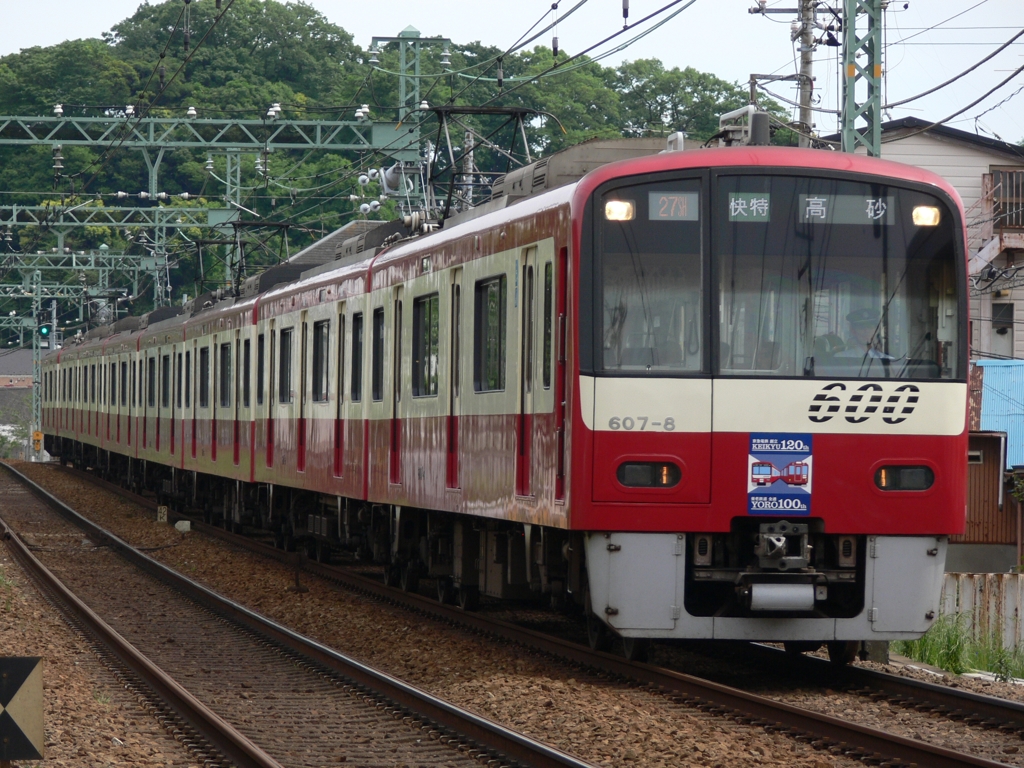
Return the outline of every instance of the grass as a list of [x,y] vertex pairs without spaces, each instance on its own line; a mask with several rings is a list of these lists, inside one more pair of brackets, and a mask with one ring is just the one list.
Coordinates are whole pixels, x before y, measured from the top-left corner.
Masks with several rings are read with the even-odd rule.
[[992,636],[981,639],[973,637],[966,615],[959,614],[950,616],[941,616],[927,633],[918,640],[910,641],[894,641],[891,646],[892,651],[957,674],[969,671],[982,671],[991,673],[1001,680],[1012,678],[1024,678],[1024,649],[1019,648],[1009,649],[1004,648],[999,638]]

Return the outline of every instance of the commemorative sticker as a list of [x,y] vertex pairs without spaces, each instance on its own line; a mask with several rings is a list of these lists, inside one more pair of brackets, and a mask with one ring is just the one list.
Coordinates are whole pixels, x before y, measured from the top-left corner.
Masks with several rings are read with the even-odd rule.
[[813,470],[812,434],[776,433],[751,433],[747,476],[748,490],[748,515],[782,515],[809,516],[810,512]]

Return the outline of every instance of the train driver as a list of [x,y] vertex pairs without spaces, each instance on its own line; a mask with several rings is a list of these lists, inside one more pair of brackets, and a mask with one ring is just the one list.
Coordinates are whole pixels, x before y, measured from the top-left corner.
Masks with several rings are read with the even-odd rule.
[[880,325],[880,313],[873,308],[865,307],[850,312],[846,318],[850,328],[850,336],[843,350],[837,353],[836,357],[872,358],[882,360],[891,360],[895,358],[881,350]]

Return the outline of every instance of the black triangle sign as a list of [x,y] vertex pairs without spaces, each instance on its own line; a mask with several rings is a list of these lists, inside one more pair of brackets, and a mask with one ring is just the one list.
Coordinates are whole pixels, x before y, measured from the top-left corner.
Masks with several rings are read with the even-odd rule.
[[44,758],[10,715],[5,710],[0,716],[0,760],[39,760]]
[[0,706],[6,709],[25,681],[41,660],[37,657],[5,657],[0,659]]

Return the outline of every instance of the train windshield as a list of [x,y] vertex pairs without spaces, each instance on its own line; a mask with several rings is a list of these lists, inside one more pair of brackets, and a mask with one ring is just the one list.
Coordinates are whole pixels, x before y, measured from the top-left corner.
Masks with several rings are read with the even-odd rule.
[[606,371],[680,373],[701,370],[703,326],[702,321],[703,262],[702,247],[701,183],[699,179],[665,181],[610,190],[599,198],[598,231],[602,316],[600,364]]
[[945,203],[926,193],[896,187],[819,177],[748,175],[719,176],[713,218],[719,313],[718,360],[721,375],[763,376],[945,379],[963,376],[959,350],[959,305],[954,218]]

